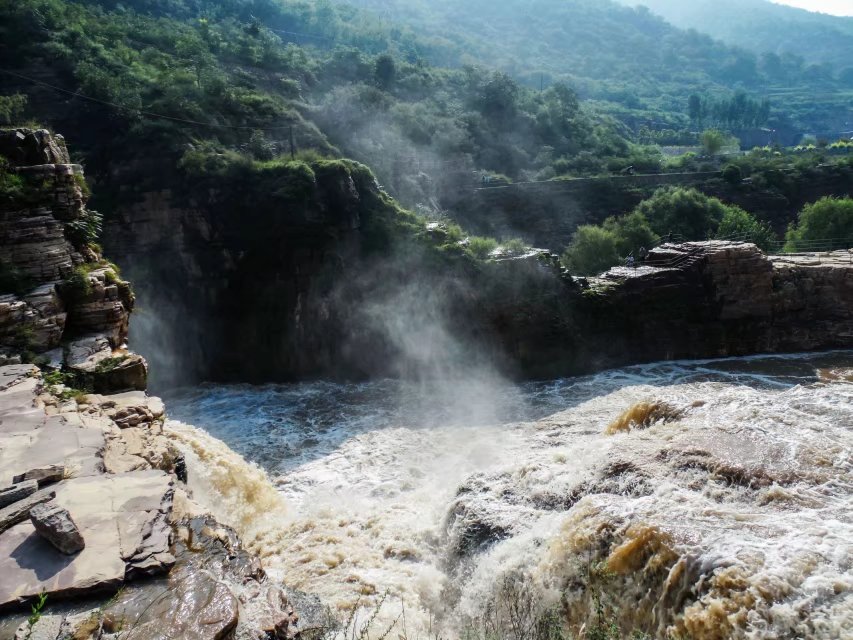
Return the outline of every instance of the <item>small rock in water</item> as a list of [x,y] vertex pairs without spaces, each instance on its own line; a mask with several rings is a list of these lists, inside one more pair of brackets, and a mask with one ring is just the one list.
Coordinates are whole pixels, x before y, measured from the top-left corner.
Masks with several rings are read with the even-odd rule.
[[67,510],[57,505],[43,504],[37,506],[30,510],[30,519],[37,532],[65,555],[72,555],[81,551],[86,547],[82,536]]
[[35,479],[14,484],[8,487],[0,489],[0,508],[2,508],[19,501],[35,493],[38,489],[38,483]]
[[36,480],[40,487],[53,482],[57,482],[63,479],[65,472],[65,467],[62,465],[48,465],[43,467],[32,469],[22,474],[14,476],[12,480],[13,483],[19,483],[30,480]]

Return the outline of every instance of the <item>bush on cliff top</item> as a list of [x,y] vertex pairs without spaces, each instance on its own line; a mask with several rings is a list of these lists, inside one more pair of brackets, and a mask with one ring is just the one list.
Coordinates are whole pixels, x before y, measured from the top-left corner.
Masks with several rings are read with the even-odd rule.
[[671,232],[688,240],[704,240],[712,236],[730,208],[719,200],[705,195],[695,189],[679,187],[669,187],[656,191],[652,197],[639,204],[635,210],[645,216],[654,232],[662,236]]
[[656,246],[660,238],[651,228],[644,215],[637,211],[620,218],[614,217],[608,218],[602,226],[588,225],[581,227],[575,235],[571,244],[563,256],[563,261],[572,273],[579,275],[595,275],[619,264],[632,252],[638,258],[641,247],[649,250]]
[[776,236],[772,229],[767,223],[759,221],[755,216],[736,206],[730,206],[726,212],[717,230],[716,237],[722,239],[728,239],[753,243],[766,252],[776,248]]
[[849,198],[842,199],[827,197],[805,207],[799,215],[798,222],[790,227],[786,236],[785,250],[791,252],[853,248],[853,199]]

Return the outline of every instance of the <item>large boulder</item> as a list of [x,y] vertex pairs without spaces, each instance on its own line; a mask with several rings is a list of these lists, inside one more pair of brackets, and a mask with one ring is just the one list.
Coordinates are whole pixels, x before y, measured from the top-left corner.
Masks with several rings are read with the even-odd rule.
[[68,510],[54,504],[40,504],[29,511],[30,519],[37,533],[49,542],[61,552],[67,555],[73,555],[85,549],[85,542],[77,526],[74,522]]
[[8,159],[13,165],[20,166],[55,164],[70,164],[70,158],[63,137],[59,135],[53,135],[46,129],[35,130],[21,128],[17,129],[0,131],[0,154]]

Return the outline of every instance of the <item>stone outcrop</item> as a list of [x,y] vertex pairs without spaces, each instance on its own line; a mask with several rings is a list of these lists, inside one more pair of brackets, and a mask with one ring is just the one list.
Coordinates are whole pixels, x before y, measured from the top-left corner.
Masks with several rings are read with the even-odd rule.
[[0,509],[28,497],[38,490],[38,482],[34,480],[22,481],[24,482],[15,483],[8,487],[0,489]]
[[[130,314],[134,305],[134,297],[128,283],[120,279],[114,268],[103,261],[89,241],[86,229],[97,224],[96,214],[86,209],[86,195],[82,167],[70,163],[63,139],[47,131],[18,130],[0,131],[0,154],[25,183],[25,193],[0,204],[0,267],[5,277],[4,290],[0,291],[0,352],[11,358],[23,354],[26,358],[44,360],[58,366],[64,364],[85,374],[79,382],[101,393],[146,388],[147,366],[141,357],[120,352],[127,339]],[[98,367],[98,361],[91,362],[88,370],[79,355],[80,348],[75,346],[81,340],[99,343],[102,360],[122,357],[120,366]],[[64,359],[63,347],[72,359]]]
[[[3,525],[0,535],[0,608],[9,608],[44,591],[54,599],[116,588],[129,577],[166,571],[172,565],[170,513],[175,480],[167,473],[175,456],[164,437],[153,443],[163,418],[162,404],[141,394],[133,400],[127,397],[90,396],[84,404],[54,396],[32,365],[0,366],[0,467],[11,479],[51,484],[0,510]],[[107,416],[118,405],[147,407],[150,401],[159,416],[148,410],[151,420],[143,425],[154,431],[139,438],[149,442],[150,462],[142,457],[132,470],[107,469],[108,453],[118,428]],[[80,551],[75,544],[74,528],[86,544]],[[72,558],[64,554],[75,550]]]
[[52,135],[48,130],[35,130],[18,129],[12,130],[0,131],[0,155],[6,156],[14,163],[19,166],[54,165],[70,164],[70,158],[63,137],[59,135]]
[[[135,298],[129,286],[80,231],[98,220],[86,209],[81,167],[71,164],[62,139],[45,131],[0,131],[1,171],[10,163],[29,188],[15,203],[0,198],[0,269],[4,290],[0,296],[0,469],[5,477],[0,477],[0,609],[12,616],[0,616],[0,638],[59,640],[122,637],[122,629],[133,628],[134,639],[257,637],[297,638],[306,626],[293,609],[296,601],[323,609],[304,595],[294,595],[267,580],[258,559],[242,549],[235,533],[207,517],[180,521],[181,514],[200,513],[185,485],[186,463],[163,432],[165,409],[161,400],[146,395],[147,363],[125,347]],[[43,594],[49,599],[51,611],[32,624],[23,612]],[[24,360],[33,360],[53,370],[49,373]],[[76,600],[70,608],[60,602],[68,597]]]
[[32,494],[27,497],[15,502],[0,510],[0,535],[20,523],[25,521],[29,516],[30,510],[55,498],[55,492],[46,490]]

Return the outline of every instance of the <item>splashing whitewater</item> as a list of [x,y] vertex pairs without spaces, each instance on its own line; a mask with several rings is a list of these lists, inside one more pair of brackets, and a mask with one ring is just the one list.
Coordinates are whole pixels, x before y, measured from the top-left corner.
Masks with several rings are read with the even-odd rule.
[[240,531],[250,548],[293,587],[317,594],[334,606],[345,608],[378,600],[385,591],[406,605],[408,625],[438,628],[451,637],[488,609],[506,576],[521,576],[541,607],[556,606],[572,633],[590,623],[597,601],[622,631],[641,630],[660,639],[677,633],[694,639],[806,637],[832,639],[853,637],[853,384],[853,353],[658,364],[500,390],[488,414],[458,417],[457,399],[447,402],[448,384],[428,387],[386,382],[361,385],[204,386],[170,399],[172,414],[183,421],[167,425],[187,454],[195,497]]

